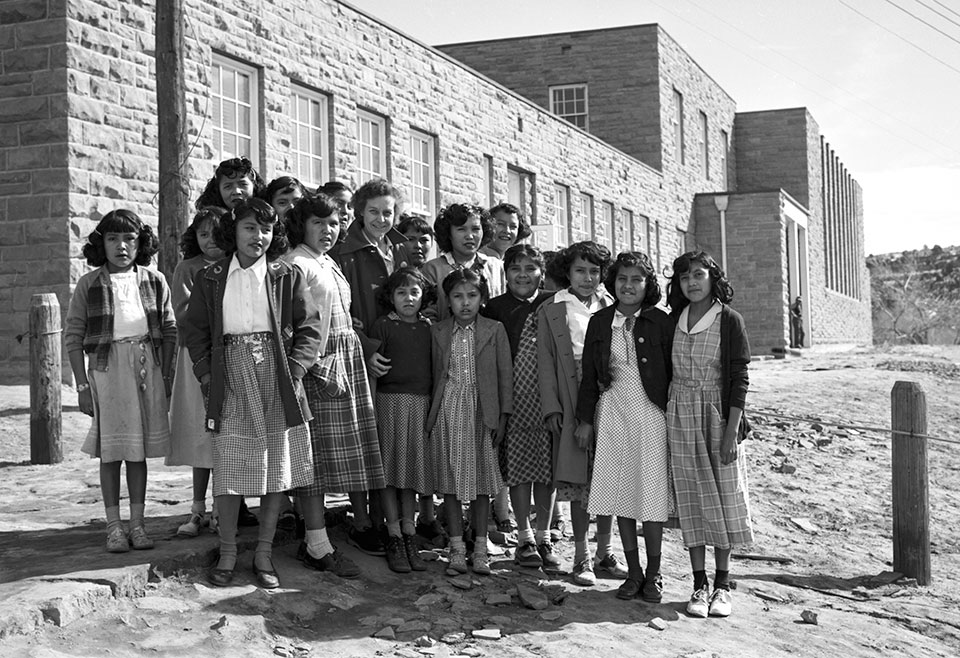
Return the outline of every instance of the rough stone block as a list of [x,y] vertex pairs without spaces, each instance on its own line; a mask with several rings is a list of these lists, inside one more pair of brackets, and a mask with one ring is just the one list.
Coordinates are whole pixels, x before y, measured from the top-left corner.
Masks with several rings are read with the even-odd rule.
[[47,14],[47,3],[33,0],[8,0],[0,4],[0,25],[9,25],[31,21],[36,21],[45,18]]
[[49,48],[45,46],[30,48],[19,48],[15,50],[4,53],[3,59],[4,73],[29,72],[41,70],[48,68],[49,62]]
[[45,97],[34,97],[30,98],[17,98],[0,100],[0,122],[9,123],[24,121],[29,121],[48,118],[48,99]]
[[23,122],[19,127],[19,136],[20,144],[24,146],[39,144],[47,144],[67,141],[68,135],[68,126],[65,118],[56,118]]

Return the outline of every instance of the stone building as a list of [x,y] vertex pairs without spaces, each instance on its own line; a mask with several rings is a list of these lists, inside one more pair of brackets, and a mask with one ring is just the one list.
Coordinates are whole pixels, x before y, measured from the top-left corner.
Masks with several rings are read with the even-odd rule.
[[861,191],[823,139],[806,109],[737,114],[734,100],[658,26],[652,25],[432,48],[337,0],[186,0],[186,78],[190,155],[180,172],[158,172],[154,2],[147,0],[7,0],[0,4],[0,225],[0,368],[14,375],[26,374],[27,349],[12,338],[26,329],[31,294],[55,291],[65,310],[73,285],[87,267],[79,255],[86,236],[105,212],[127,206],[155,225],[159,176],[187,175],[197,196],[219,160],[236,155],[249,155],[266,179],[290,173],[312,186],[333,178],[356,184],[376,175],[387,176],[404,191],[408,208],[431,215],[443,204],[470,200],[487,206],[506,199],[522,207],[535,226],[534,240],[544,248],[592,237],[616,250],[647,250],[662,270],[681,251],[700,245],[725,257],[757,354],[783,348],[788,342],[787,302],[798,292],[805,294],[809,343],[870,341],[869,289],[863,256]]

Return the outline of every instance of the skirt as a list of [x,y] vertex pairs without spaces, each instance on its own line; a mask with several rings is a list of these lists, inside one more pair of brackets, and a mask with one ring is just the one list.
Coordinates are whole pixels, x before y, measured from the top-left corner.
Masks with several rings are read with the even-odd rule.
[[199,382],[193,373],[191,360],[185,346],[179,345],[170,404],[170,423],[171,443],[170,452],[165,461],[166,466],[186,466],[209,469],[213,468],[212,433],[206,430],[205,405]]
[[80,451],[98,458],[105,463],[121,461],[139,462],[149,458],[166,457],[170,449],[170,437],[168,417],[168,403],[161,368],[156,364],[152,343],[148,337],[137,339],[125,339],[111,344],[106,371],[90,369],[88,375],[94,406],[94,420]]
[[381,455],[384,469],[386,485],[400,489],[410,489],[422,494],[433,493],[433,478],[429,468],[430,452],[427,436],[424,430],[429,410],[430,396],[393,393],[378,393],[376,397],[376,413]]
[[462,502],[475,500],[479,495],[496,496],[503,487],[503,482],[492,441],[492,432],[484,424],[475,388],[448,383],[444,390],[441,407],[431,439],[434,454],[435,478],[434,487],[437,493],[454,495]]
[[278,367],[272,336],[255,335],[263,341],[224,344],[224,358],[226,373],[226,388],[221,417],[221,429],[213,438],[214,496],[225,495],[260,496],[270,493],[278,493],[313,482],[314,474],[309,429],[305,423],[288,428],[277,378],[287,375]]

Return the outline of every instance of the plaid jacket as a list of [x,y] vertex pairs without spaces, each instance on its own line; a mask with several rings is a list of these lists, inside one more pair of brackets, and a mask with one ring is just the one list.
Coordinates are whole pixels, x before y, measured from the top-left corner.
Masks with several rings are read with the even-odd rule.
[[[79,280],[72,296],[66,322],[65,343],[68,352],[80,350],[90,355],[90,366],[95,370],[106,371],[110,346],[114,339],[114,302],[109,273],[106,265],[86,274]],[[160,350],[164,342],[176,343],[176,326],[172,305],[170,290],[163,276],[157,272],[143,267],[135,266],[141,299],[145,312],[156,363],[160,365]]]

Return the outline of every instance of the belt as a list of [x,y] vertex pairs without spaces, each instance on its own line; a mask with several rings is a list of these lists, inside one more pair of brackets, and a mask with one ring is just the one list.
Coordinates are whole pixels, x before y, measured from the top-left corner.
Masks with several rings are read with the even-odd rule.
[[147,343],[151,341],[150,335],[141,335],[143,336],[126,337],[114,340],[113,342],[118,343],[140,344]]
[[231,345],[272,342],[274,338],[273,332],[260,332],[245,334],[227,334],[223,336],[223,345]]

